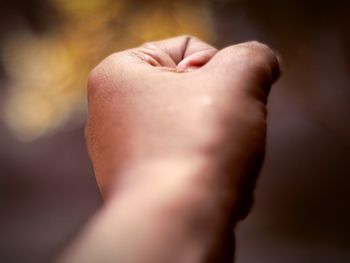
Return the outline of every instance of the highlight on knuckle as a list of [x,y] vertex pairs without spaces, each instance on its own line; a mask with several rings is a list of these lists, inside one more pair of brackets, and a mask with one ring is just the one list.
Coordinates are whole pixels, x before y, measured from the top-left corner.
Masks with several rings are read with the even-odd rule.
[[101,73],[100,67],[99,65],[95,67],[89,74],[87,82],[87,88],[89,93],[90,93],[96,89],[99,86],[101,81],[103,77]]
[[257,75],[261,77],[266,77],[271,78],[272,70],[272,66],[275,58],[272,50],[267,46],[258,42],[254,41],[253,42],[249,42],[239,45],[238,54],[240,61],[240,65],[245,69],[253,72]]
[[113,53],[113,54],[107,57],[94,68],[92,70],[89,74],[87,81],[87,90],[90,96],[91,95],[96,93],[96,91],[104,90],[108,85],[110,78],[111,75],[115,76],[118,72],[118,70],[113,70],[118,67],[118,65],[120,62],[120,54],[118,53]]

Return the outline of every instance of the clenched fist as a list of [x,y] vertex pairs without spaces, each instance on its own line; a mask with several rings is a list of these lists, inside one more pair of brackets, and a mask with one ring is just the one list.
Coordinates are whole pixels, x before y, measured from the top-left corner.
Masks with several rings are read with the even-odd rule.
[[222,262],[228,258],[228,244],[233,240],[231,232],[236,222],[245,216],[250,206],[254,183],[264,156],[266,125],[266,102],[270,87],[279,75],[279,64],[275,53],[265,45],[255,42],[242,43],[218,50],[194,37],[183,36],[161,41],[148,43],[136,48],[113,54],[100,63],[90,74],[88,86],[88,103],[89,111],[86,132],[87,145],[99,187],[107,203],[67,253],[67,260],[73,262],[154,262]]

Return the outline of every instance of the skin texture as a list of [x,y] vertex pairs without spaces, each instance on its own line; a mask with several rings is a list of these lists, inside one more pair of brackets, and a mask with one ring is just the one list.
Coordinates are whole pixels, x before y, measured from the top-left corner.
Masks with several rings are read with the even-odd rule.
[[245,217],[251,205],[254,184],[263,160],[266,128],[266,102],[270,86],[279,76],[279,62],[274,52],[265,45],[255,42],[242,43],[218,50],[194,37],[181,36],[175,38],[145,44],[140,47],[113,54],[100,63],[90,74],[88,86],[89,113],[86,129],[86,141],[98,184],[106,203],[87,225],[82,233],[67,249],[59,262],[121,262],[125,263],[150,262],[154,263],[163,262],[233,262],[233,230],[237,222]]

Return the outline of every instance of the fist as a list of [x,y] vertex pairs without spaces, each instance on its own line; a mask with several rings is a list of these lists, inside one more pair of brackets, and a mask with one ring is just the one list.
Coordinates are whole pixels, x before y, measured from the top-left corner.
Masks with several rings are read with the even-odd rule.
[[86,139],[98,184],[104,197],[115,190],[117,185],[130,179],[125,171],[156,162],[175,162],[180,165],[190,165],[195,162],[211,163],[221,176],[214,176],[215,183],[234,191],[242,196],[248,195],[258,172],[264,155],[266,124],[266,100],[271,85],[279,75],[279,63],[273,51],[265,45],[255,42],[249,42],[231,46],[219,51],[215,48],[194,37],[188,36],[182,36],[171,39],[144,44],[140,47],[112,54],[103,61],[91,72],[88,83],[88,119],[86,129]]

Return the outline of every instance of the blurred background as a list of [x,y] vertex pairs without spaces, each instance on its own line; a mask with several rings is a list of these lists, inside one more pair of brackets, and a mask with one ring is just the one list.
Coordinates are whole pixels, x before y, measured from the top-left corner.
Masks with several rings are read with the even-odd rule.
[[266,159],[257,188],[255,204],[251,214],[238,228],[237,263],[280,262],[350,262],[350,18],[350,1],[254,0],[208,0],[204,1],[126,0],[5,0],[0,3],[0,262],[50,262],[102,204],[85,148],[83,131],[86,114],[86,77],[91,68],[108,54],[149,41],[186,33],[195,35],[219,47],[247,40],[258,40],[266,43],[281,53],[283,58],[283,75],[273,89],[268,103],[269,115]]

